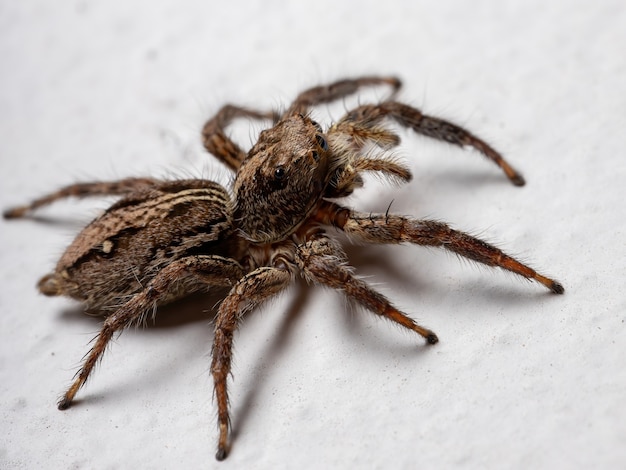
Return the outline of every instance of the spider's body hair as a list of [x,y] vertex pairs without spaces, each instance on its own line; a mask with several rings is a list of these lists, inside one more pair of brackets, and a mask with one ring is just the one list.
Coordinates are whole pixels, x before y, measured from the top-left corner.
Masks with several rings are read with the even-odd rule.
[[[161,305],[190,294],[216,287],[231,289],[220,303],[214,326],[211,369],[218,412],[219,437],[216,458],[222,461],[229,451],[230,419],[227,384],[231,371],[234,337],[244,313],[285,290],[296,277],[343,292],[346,298],[422,337],[429,345],[439,342],[435,333],[415,322],[356,274],[340,244],[328,234],[330,227],[345,233],[348,240],[360,244],[412,244],[438,248],[486,266],[498,267],[539,283],[556,294],[565,292],[561,283],[544,276],[494,246],[436,220],[419,219],[391,214],[389,208],[384,214],[360,213],[330,200],[341,200],[363,185],[363,172],[373,173],[400,183],[411,180],[411,171],[389,152],[401,142],[399,136],[384,125],[390,122],[439,141],[477,150],[500,168],[513,184],[520,186],[525,181],[494,148],[458,125],[423,114],[419,109],[394,100],[401,83],[396,77],[365,77],[340,81],[303,91],[284,112],[263,112],[226,104],[202,129],[203,146],[235,174],[231,192],[219,184],[205,179],[163,180],[151,178],[128,178],[117,181],[73,184],[25,205],[4,211],[4,218],[21,218],[38,208],[67,197],[114,196],[121,198],[82,231],[61,257],[54,271],[40,280],[39,291],[46,295],[65,295],[83,302],[86,309],[105,313],[103,325],[74,380],[58,403],[59,410],[68,408],[97,365],[111,340],[125,328],[143,323]],[[391,97],[377,104],[359,105],[325,131],[308,114],[312,106],[338,100],[366,86],[385,85],[392,87]],[[272,122],[272,127],[262,131],[249,152],[245,152],[225,133],[232,120],[241,117]]]

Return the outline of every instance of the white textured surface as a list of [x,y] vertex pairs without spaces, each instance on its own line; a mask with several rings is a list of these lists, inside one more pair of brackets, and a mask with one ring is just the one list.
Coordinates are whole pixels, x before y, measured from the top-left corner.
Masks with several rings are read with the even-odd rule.
[[110,349],[75,407],[63,413],[56,410],[55,399],[69,381],[99,324],[69,300],[43,298],[33,289],[37,278],[48,272],[77,229],[107,203],[61,203],[39,213],[48,223],[30,221],[0,222],[0,313],[0,468],[17,468],[623,468],[626,464],[626,301],[624,297],[626,140],[626,11],[622,1],[387,2],[233,2],[149,1],[120,3],[25,1],[0,5],[0,206],[17,204],[76,180],[143,175],[188,174],[228,180],[226,172],[202,151],[197,134],[202,121],[226,101],[262,107],[284,104],[306,85],[364,73],[397,74],[405,80],[402,97],[429,112],[460,122],[501,149],[529,180],[524,189],[510,187],[498,171],[475,155],[405,134],[402,152],[416,175],[411,185],[390,189],[373,180],[352,203],[364,210],[384,210],[393,198],[395,212],[436,217],[485,236],[562,281],[568,291],[561,298],[508,275],[476,267],[439,252],[410,246],[348,250],[357,268],[405,310],[438,333],[442,342],[434,347],[414,346],[417,339],[361,310],[347,311],[339,294],[300,286],[247,318],[238,337],[231,397],[235,441],[231,456],[222,464],[213,461],[217,434],[209,371],[211,300],[195,299],[164,311],[155,327],[125,332]]

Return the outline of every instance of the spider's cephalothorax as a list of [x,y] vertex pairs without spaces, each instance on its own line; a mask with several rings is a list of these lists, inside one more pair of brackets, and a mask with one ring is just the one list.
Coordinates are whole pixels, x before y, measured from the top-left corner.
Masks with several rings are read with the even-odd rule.
[[309,217],[322,197],[324,189],[328,184],[329,176],[329,155],[327,141],[314,121],[300,114],[296,114],[285,118],[270,129],[261,132],[259,139],[240,166],[236,176],[234,188],[236,204],[235,221],[246,239],[256,243],[268,243],[282,240],[291,235],[298,226]]
[[[236,173],[232,194],[217,183],[201,179],[168,181],[149,178],[130,178],[117,181],[74,184],[22,206],[4,211],[4,218],[20,218],[40,207],[70,196],[120,195],[121,199],[80,233],[62,256],[53,272],[40,279],[39,290],[46,295],[66,295],[82,301],[87,309],[105,314],[103,326],[75,379],[58,404],[60,410],[68,408],[116,332],[136,322],[155,307],[197,291],[221,285],[231,288],[217,311],[211,366],[218,409],[219,438],[216,458],[224,459],[229,449],[229,422],[227,380],[231,367],[233,338],[243,311],[284,290],[297,274],[309,281],[337,289],[366,308],[422,336],[430,345],[438,342],[437,336],[394,307],[387,299],[353,274],[344,251],[326,232],[327,227],[339,228],[359,243],[389,244],[406,243],[440,247],[488,266],[499,267],[542,284],[557,295],[565,291],[560,283],[540,274],[491,245],[436,220],[421,220],[389,214],[360,213],[334,202],[363,185],[362,172],[377,172],[403,182],[412,178],[408,169],[385,155],[385,151],[399,144],[399,138],[388,126],[393,122],[426,136],[463,147],[472,147],[499,166],[513,184],[523,186],[524,180],[494,149],[473,134],[447,121],[424,115],[417,109],[390,98],[382,103],[358,106],[325,131],[307,115],[312,106],[342,98],[365,86],[390,85],[396,93],[401,82],[391,77],[365,77],[313,88],[301,93],[284,113],[263,113],[227,104],[205,124],[202,134],[205,148]],[[233,119],[242,117],[274,121],[247,154],[226,135],[226,128]]]

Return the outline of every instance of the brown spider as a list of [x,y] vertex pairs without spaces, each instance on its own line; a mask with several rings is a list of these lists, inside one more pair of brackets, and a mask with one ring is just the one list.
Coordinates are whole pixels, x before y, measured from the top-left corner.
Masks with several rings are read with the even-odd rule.
[[[230,372],[234,333],[244,312],[286,288],[296,276],[342,291],[369,310],[421,335],[430,345],[439,342],[434,332],[417,324],[354,274],[342,249],[326,232],[326,226],[340,229],[357,242],[381,244],[409,243],[440,247],[485,265],[501,268],[536,281],[559,295],[565,291],[560,283],[542,275],[493,246],[435,220],[418,220],[390,214],[363,214],[329,200],[346,197],[363,184],[361,172],[375,172],[407,182],[412,177],[408,169],[391,159],[373,156],[372,149],[386,150],[399,144],[399,137],[384,125],[390,120],[424,135],[462,147],[471,146],[498,165],[514,185],[522,186],[525,180],[493,148],[469,132],[449,122],[422,114],[419,110],[392,99],[402,83],[392,77],[366,77],[340,81],[303,91],[284,113],[264,113],[226,104],[202,129],[204,147],[236,173],[232,194],[215,182],[200,179],[167,181],[148,178],[131,178],[110,182],[95,182],[70,185],[26,205],[5,211],[4,218],[20,218],[40,207],[66,197],[116,195],[122,198],[83,230],[63,254],[54,272],[43,277],[37,287],[48,296],[66,295],[84,303],[86,309],[105,313],[103,325],[73,382],[57,404],[60,410],[68,408],[116,332],[139,321],[156,306],[214,286],[227,286],[231,289],[221,303],[216,317],[211,367],[218,407],[219,438],[216,459],[225,459],[229,448],[229,421],[227,379]],[[312,106],[336,100],[356,92],[361,86],[390,85],[394,91],[391,98],[380,103],[358,106],[325,131],[306,114]],[[232,119],[241,117],[273,120],[273,126],[261,132],[257,142],[247,154],[224,132]]]

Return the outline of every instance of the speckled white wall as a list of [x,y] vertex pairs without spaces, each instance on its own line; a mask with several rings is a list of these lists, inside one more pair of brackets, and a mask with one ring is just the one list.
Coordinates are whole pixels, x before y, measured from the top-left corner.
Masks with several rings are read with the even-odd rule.
[[[400,97],[428,112],[459,122],[501,149],[528,179],[526,188],[511,188],[498,172],[472,152],[447,147],[403,132],[400,153],[416,176],[409,185],[394,189],[373,178],[349,203],[363,210],[384,211],[392,200],[395,212],[439,218],[491,240],[565,283],[566,295],[558,298],[516,278],[464,263],[437,251],[408,247],[347,248],[356,269],[413,317],[437,331],[442,343],[428,349],[399,329],[347,305],[338,293],[300,285],[246,318],[237,339],[231,398],[235,438],[231,456],[219,468],[618,468],[626,463],[626,410],[622,404],[626,380],[626,302],[623,294],[626,221],[624,205],[626,97],[626,9],[621,1],[479,1],[251,2],[137,1],[126,2],[56,1],[4,2],[0,7],[0,207],[18,204],[73,181],[130,176],[204,176],[229,184],[230,174],[203,152],[197,132],[206,118],[227,101],[257,107],[284,106],[302,87],[362,73],[398,74],[406,84]],[[122,333],[71,410],[58,412],[54,402],[72,376],[99,324],[69,300],[43,298],[33,288],[39,276],[48,272],[77,229],[107,205],[106,201],[60,203],[39,213],[39,221],[0,221],[0,468],[215,468],[216,424],[209,367],[212,309],[217,299],[196,298],[162,310],[155,326]],[[248,144],[260,128],[242,123],[233,132]],[[315,110],[321,121],[344,110],[343,105]]]

